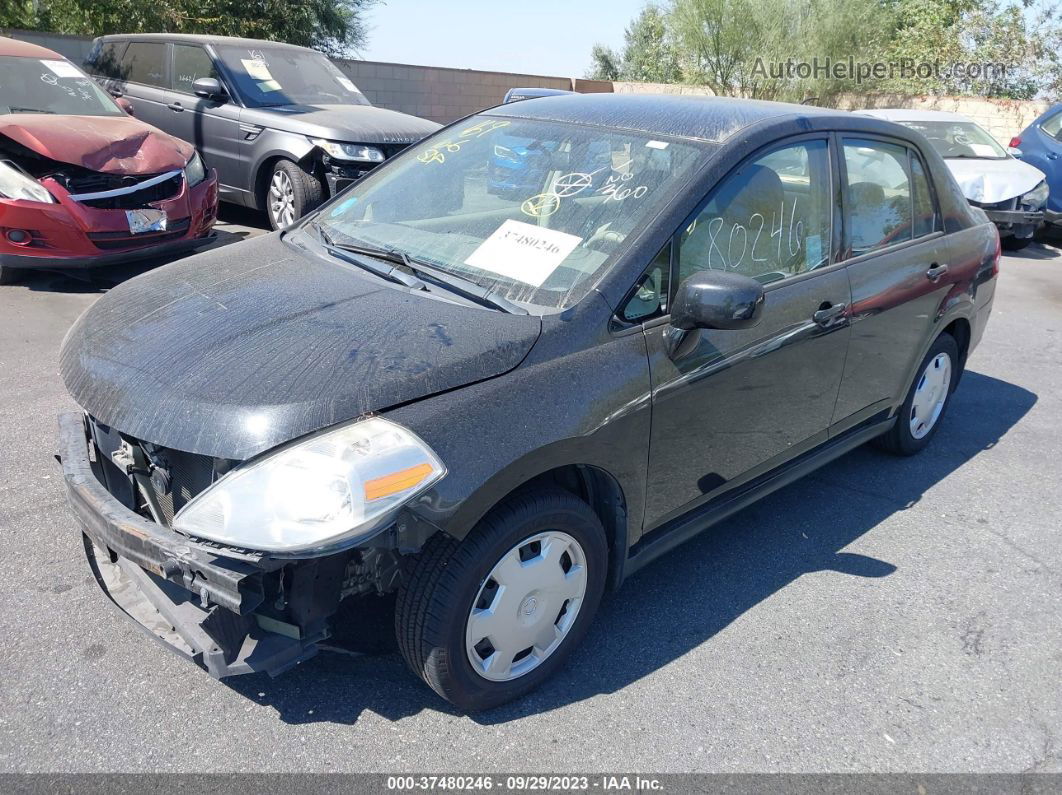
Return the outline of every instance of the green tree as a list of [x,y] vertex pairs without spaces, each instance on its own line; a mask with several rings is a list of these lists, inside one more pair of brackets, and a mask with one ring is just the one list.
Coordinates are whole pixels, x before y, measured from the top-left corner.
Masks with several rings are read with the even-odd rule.
[[[887,41],[890,25],[879,0],[722,0],[674,0],[668,21],[679,48],[680,62],[689,80],[709,86],[716,94],[766,98],[803,99],[808,96],[827,97],[850,87],[826,72],[826,59],[845,60],[854,53],[859,60],[873,59]],[[802,78],[790,72],[788,64],[814,64],[817,58],[823,72]],[[770,67],[786,64],[785,70]]]
[[147,32],[204,33],[274,40],[312,47],[333,55],[344,55],[366,43],[366,29],[361,14],[376,0],[38,0],[36,14],[21,15],[22,22],[7,22],[0,15],[0,24],[82,35]]
[[593,79],[669,83],[681,80],[677,53],[667,25],[667,14],[655,5],[647,5],[626,29],[624,46],[621,52],[617,52],[606,46],[598,44],[593,47],[591,54],[593,66],[588,76]]

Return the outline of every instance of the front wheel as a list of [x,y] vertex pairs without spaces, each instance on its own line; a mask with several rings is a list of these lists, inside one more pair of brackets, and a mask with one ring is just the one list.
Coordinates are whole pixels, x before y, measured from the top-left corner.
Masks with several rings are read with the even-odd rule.
[[1001,245],[1004,250],[1013,251],[1023,250],[1033,242],[1033,237],[1019,238],[1013,236],[1009,236],[1002,239]]
[[399,594],[396,609],[396,631],[401,651],[410,667],[440,695],[463,710],[474,711],[497,706],[526,694],[554,673],[585,634],[599,604],[604,588],[608,554],[603,526],[586,502],[558,488],[515,495],[489,514],[462,542],[441,534],[432,538],[418,557]]
[[946,410],[959,377],[961,364],[958,346],[951,334],[942,333],[934,342],[919,367],[918,375],[898,413],[895,425],[885,434],[876,440],[879,447],[894,454],[908,456],[919,452],[926,447],[937,430]]
[[266,188],[265,203],[271,229],[281,230],[290,226],[303,215],[319,206],[325,197],[325,189],[320,180],[311,173],[307,172],[296,163],[288,160],[278,160],[275,165]]

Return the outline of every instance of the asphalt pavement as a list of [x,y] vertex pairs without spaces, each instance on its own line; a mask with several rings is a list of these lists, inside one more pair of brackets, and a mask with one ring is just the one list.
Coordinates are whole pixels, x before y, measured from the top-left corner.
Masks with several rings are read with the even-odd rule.
[[[394,650],[362,656],[326,652],[278,679],[252,675],[219,683],[151,641],[112,608],[89,575],[55,460],[55,415],[72,405],[57,375],[57,349],[68,327],[110,285],[131,273],[102,274],[98,283],[45,273],[0,290],[0,743],[0,771],[374,771],[378,772],[573,771],[880,771],[973,772],[1062,771],[1062,309],[1062,251],[1039,245],[1003,260],[993,317],[930,450],[904,460],[863,448],[769,497],[643,570],[606,601],[587,639],[560,675],[527,699],[472,718],[456,713],[410,674]],[[220,244],[262,232],[260,217],[227,209]],[[365,628],[387,627],[386,603],[366,605]]]

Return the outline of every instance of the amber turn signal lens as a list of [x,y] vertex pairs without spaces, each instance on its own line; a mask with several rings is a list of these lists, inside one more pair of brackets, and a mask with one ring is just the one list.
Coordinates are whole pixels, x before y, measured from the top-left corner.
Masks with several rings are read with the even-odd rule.
[[384,476],[367,481],[364,486],[365,496],[367,500],[377,499],[399,493],[415,486],[432,474],[433,470],[432,466],[426,462],[412,467]]

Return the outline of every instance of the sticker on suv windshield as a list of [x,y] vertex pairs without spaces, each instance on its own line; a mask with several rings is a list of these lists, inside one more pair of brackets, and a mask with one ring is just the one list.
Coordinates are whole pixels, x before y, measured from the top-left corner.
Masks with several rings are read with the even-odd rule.
[[542,285],[561,263],[583,239],[578,236],[509,219],[492,234],[465,260],[465,264],[537,287]]
[[41,63],[57,76],[64,78],[78,78],[83,77],[82,73],[70,62],[59,60],[42,60]]
[[245,59],[241,59],[241,62],[247,75],[257,81],[272,81],[273,77],[269,69],[267,64],[259,60]]

